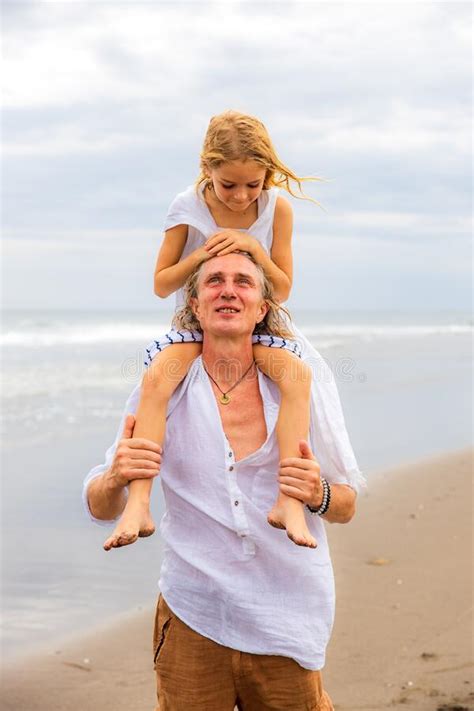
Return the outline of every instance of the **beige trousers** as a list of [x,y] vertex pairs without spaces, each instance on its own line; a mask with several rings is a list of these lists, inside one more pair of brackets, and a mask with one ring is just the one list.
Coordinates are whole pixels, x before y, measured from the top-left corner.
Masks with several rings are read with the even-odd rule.
[[245,653],[223,646],[201,635],[190,628],[173,613],[160,594],[156,610],[153,649],[157,683],[158,711],[233,711],[235,706],[239,711],[335,711],[331,701],[322,687],[322,673],[305,669],[291,658],[275,655],[264,655]]

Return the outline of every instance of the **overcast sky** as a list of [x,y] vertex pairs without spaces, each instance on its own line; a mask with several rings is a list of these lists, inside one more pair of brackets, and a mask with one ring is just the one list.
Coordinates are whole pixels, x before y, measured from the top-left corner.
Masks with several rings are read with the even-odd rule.
[[471,7],[469,3],[206,2],[12,2],[3,2],[4,87],[3,138],[3,305],[12,308],[102,308],[140,310],[161,307],[152,287],[153,269],[162,234],[161,226],[171,199],[196,179],[201,144],[211,116],[231,107],[258,116],[266,125],[282,159],[300,175],[321,175],[331,180],[307,186],[307,192],[324,204],[326,211],[290,197],[294,208],[295,280],[291,306],[327,309],[468,309],[470,302],[470,235]]

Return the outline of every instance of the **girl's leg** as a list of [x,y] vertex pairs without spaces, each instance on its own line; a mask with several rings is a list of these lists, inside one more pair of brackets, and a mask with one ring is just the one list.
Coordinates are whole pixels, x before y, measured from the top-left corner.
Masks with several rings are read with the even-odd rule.
[[[299,441],[308,438],[310,415],[310,399],[312,371],[302,360],[287,350],[271,348],[263,345],[254,345],[253,349],[255,359],[259,368],[278,385],[281,393],[281,401],[279,414],[276,426],[276,431],[281,460],[290,457],[301,457],[299,450]],[[285,529],[290,539],[298,545],[316,547],[317,543],[308,528],[305,517],[303,503],[296,498],[285,495],[280,491],[276,502],[268,515],[268,522],[273,526]]]
[[[180,343],[169,346],[154,358],[143,378],[140,399],[133,436],[151,440],[162,446],[164,439],[168,401],[178,385],[186,375],[192,363],[202,350],[202,343]],[[104,544],[104,548],[108,550],[113,547],[119,547],[133,543],[139,538],[154,534],[155,528],[149,509],[149,505],[153,479],[138,479],[130,482],[127,504],[114,531]]]

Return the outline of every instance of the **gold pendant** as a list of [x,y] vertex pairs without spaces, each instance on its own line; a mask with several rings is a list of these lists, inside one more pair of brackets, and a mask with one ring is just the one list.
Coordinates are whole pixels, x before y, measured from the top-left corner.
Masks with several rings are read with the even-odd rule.
[[222,394],[220,398],[220,402],[225,405],[227,405],[230,401],[230,397],[226,394]]

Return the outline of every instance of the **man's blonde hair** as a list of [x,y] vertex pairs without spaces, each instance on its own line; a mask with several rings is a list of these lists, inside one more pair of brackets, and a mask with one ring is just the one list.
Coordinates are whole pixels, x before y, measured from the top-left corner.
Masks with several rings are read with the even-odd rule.
[[[268,306],[268,310],[263,320],[255,326],[254,334],[268,334],[284,338],[295,338],[289,327],[291,317],[287,309],[283,307],[275,300],[273,286],[261,266],[248,252],[238,251],[238,253],[250,260],[255,266],[259,274],[262,298]],[[177,329],[196,331],[202,333],[202,329],[199,321],[194,313],[191,304],[192,299],[198,298],[198,290],[199,280],[204,264],[210,259],[203,259],[196,267],[183,286],[185,301],[184,305],[175,313],[172,326]]]

